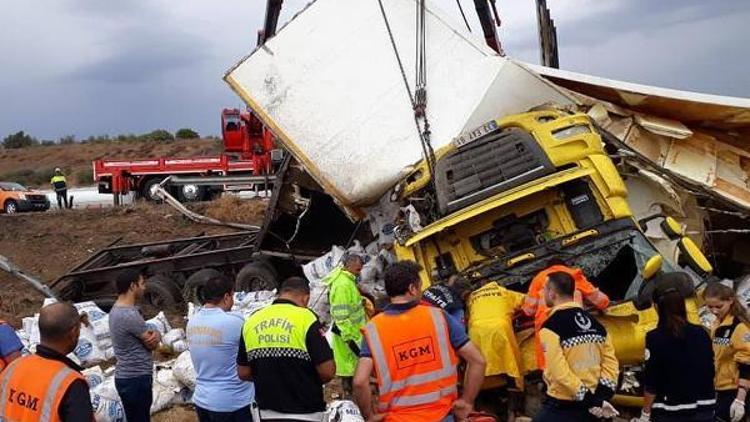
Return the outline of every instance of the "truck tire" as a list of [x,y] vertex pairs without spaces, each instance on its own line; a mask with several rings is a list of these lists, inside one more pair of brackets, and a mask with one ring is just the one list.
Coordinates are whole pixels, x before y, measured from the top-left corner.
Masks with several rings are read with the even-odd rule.
[[146,279],[146,287],[143,299],[146,305],[153,307],[157,312],[168,308],[175,309],[182,301],[182,295],[169,277],[162,275],[156,275]]
[[186,302],[192,302],[197,304],[201,303],[199,288],[203,286],[209,279],[222,275],[220,272],[212,268],[204,268],[190,275],[185,282],[182,294],[183,297]]
[[272,269],[267,267],[271,265],[263,261],[254,261],[247,264],[238,272],[235,283],[235,290],[248,292],[255,291],[276,289],[278,285],[278,277]]
[[146,180],[142,185],[140,191],[140,196],[148,201],[155,202],[161,202],[161,200],[154,192],[154,188],[163,181],[163,178],[155,177]]
[[10,199],[5,202],[4,207],[4,212],[7,214],[14,214],[18,212],[18,209],[17,204],[14,200],[10,200]]

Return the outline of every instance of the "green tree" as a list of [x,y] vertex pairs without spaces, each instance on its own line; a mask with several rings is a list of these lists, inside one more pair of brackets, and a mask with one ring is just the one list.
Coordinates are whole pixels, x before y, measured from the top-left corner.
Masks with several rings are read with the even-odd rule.
[[75,144],[76,142],[76,137],[73,135],[65,135],[59,139],[59,144],[62,145],[66,145]]
[[3,141],[3,146],[7,149],[14,149],[30,147],[39,143],[36,139],[23,132],[25,131],[20,131],[16,133],[6,136]]
[[169,141],[174,140],[174,135],[168,131],[163,129],[157,129],[147,134],[142,135],[142,140],[153,141]]
[[194,139],[199,138],[199,134],[195,131],[189,128],[181,128],[175,133],[175,137],[178,139]]

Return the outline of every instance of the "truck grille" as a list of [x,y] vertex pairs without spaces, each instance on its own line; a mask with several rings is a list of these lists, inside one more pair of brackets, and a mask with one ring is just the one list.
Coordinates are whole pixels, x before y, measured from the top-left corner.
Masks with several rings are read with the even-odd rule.
[[436,184],[440,209],[443,214],[448,213],[540,177],[553,173],[555,169],[543,150],[530,134],[518,128],[509,128],[463,146],[437,163],[436,176]]
[[26,195],[28,200],[32,202],[39,202],[43,203],[46,202],[46,198],[47,199],[45,195]]

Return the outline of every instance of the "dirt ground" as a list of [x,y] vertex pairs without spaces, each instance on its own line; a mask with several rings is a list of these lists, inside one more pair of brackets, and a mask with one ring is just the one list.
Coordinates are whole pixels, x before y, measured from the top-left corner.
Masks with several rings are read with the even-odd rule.
[[[105,247],[118,239],[120,244],[136,243],[210,234],[231,233],[234,229],[223,227],[200,225],[189,220],[167,205],[137,203],[136,205],[117,209],[80,209],[11,215],[0,215],[0,255],[7,257],[26,272],[49,283],[99,249]],[[19,280],[0,270],[0,317],[19,327],[21,318],[37,312],[43,300],[43,296]],[[216,218],[259,225],[265,212],[266,200],[240,200],[236,198],[223,198],[212,203],[197,204],[192,206],[196,211],[209,213]]]

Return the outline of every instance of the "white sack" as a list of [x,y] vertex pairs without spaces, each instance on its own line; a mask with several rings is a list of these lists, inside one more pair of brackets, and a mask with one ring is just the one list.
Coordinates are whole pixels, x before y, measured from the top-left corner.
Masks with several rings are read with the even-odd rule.
[[79,340],[77,345],[73,352],[80,361],[82,366],[87,367],[103,362],[105,360],[105,356],[99,345],[95,334],[93,328],[81,324]]
[[157,369],[153,382],[153,401],[150,409],[150,413],[153,414],[169,407],[173,404],[181,388],[173,373],[173,369]]
[[96,422],[126,422],[124,410],[120,399],[114,384],[114,377],[109,376],[101,383],[90,391],[91,400]]
[[197,375],[195,371],[190,352],[189,351],[185,351],[178,356],[173,365],[173,372],[174,376],[180,384],[192,390],[194,390],[196,386],[196,381]]
[[302,266],[303,272],[308,281],[313,282],[319,282],[329,274],[341,261],[341,259],[346,251],[342,248],[338,246],[333,246],[330,252]]
[[99,365],[93,367],[82,370],[82,375],[85,377],[90,389],[92,389],[98,386],[104,381],[105,377],[104,372]]
[[146,321],[146,324],[149,329],[157,331],[163,336],[172,328],[168,320],[163,312],[159,312],[155,317]]
[[354,402],[347,400],[337,400],[329,403],[324,420],[327,422],[365,422],[365,420],[361,414],[359,408]]

